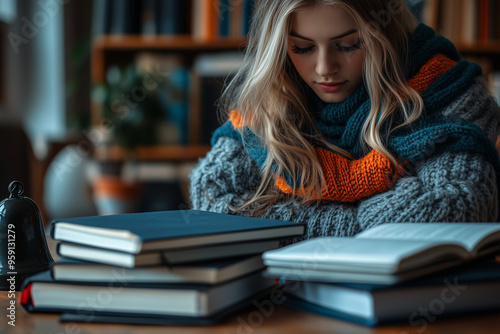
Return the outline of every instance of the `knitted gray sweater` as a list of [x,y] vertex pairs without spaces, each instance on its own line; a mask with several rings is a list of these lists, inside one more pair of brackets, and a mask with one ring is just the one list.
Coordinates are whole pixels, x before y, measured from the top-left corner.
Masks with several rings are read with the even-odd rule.
[[[413,172],[402,176],[390,190],[350,204],[335,202],[324,202],[320,204],[302,205],[297,202],[286,202],[275,204],[262,217],[307,223],[305,239],[320,236],[351,236],[376,225],[391,222],[466,222],[495,221],[497,217],[497,198],[496,175],[493,167],[483,156],[473,152],[447,153],[432,157],[416,165]],[[258,187],[261,173],[240,142],[222,136],[204,158],[200,160],[190,176],[190,198],[193,209],[235,214],[249,215],[248,211],[234,212],[230,210],[229,205],[241,204],[242,200]],[[494,99],[487,93],[479,79],[464,95],[443,109],[443,115],[454,114],[478,125],[493,142],[496,140],[500,109]]]

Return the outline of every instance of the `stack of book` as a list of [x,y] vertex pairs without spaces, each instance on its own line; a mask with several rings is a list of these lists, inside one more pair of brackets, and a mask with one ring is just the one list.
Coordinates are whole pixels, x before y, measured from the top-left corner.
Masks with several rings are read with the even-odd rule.
[[351,238],[326,237],[309,240],[265,252],[263,256],[267,276],[278,278],[284,283],[287,296],[286,304],[292,307],[372,326],[392,322],[406,322],[424,329],[427,323],[440,317],[496,310],[500,309],[500,262],[495,256],[500,250],[500,223],[401,223],[381,225],[367,230]]
[[23,284],[21,296],[21,305],[30,312],[58,312],[75,321],[111,322],[161,324],[198,323],[203,324],[216,322],[262,295],[276,284],[274,280],[261,275],[264,268],[261,256],[264,251],[278,248],[282,239],[303,235],[305,225],[275,220],[245,217],[191,210],[179,210],[74,218],[53,221],[50,229],[51,237],[58,242],[57,251],[62,260],[55,263],[51,270],[31,277]]

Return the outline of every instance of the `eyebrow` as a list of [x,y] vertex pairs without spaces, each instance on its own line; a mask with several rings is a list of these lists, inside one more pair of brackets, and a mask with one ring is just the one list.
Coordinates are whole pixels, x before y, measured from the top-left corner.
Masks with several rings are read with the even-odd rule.
[[[359,30],[355,28],[348,31],[337,36],[331,37],[330,40],[333,40],[342,38],[357,32]],[[290,31],[289,34],[290,36],[295,37],[309,41],[313,42],[313,40],[307,37],[301,35],[293,31]]]

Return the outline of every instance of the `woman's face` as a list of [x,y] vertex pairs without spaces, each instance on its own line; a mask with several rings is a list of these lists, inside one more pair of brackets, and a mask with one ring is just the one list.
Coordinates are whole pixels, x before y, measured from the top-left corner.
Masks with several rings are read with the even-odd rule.
[[298,73],[307,84],[318,96],[323,102],[334,103],[342,102],[363,83],[363,71],[364,53],[355,21],[342,9],[331,6],[317,5],[298,11],[293,15],[292,24],[288,40],[288,54]]

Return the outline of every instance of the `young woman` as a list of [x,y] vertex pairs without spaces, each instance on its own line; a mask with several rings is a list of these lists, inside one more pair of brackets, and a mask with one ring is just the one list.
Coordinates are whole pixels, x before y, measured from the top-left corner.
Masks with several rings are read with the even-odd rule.
[[500,164],[494,144],[497,134],[499,107],[484,87],[480,66],[461,60],[453,44],[425,25],[417,23],[402,0],[257,0],[243,66],[222,96],[229,121],[214,133],[211,150],[192,172],[190,191],[193,209],[257,216],[308,223],[306,238],[326,235],[350,236],[375,225],[390,222],[496,221],[498,213],[498,174]]

